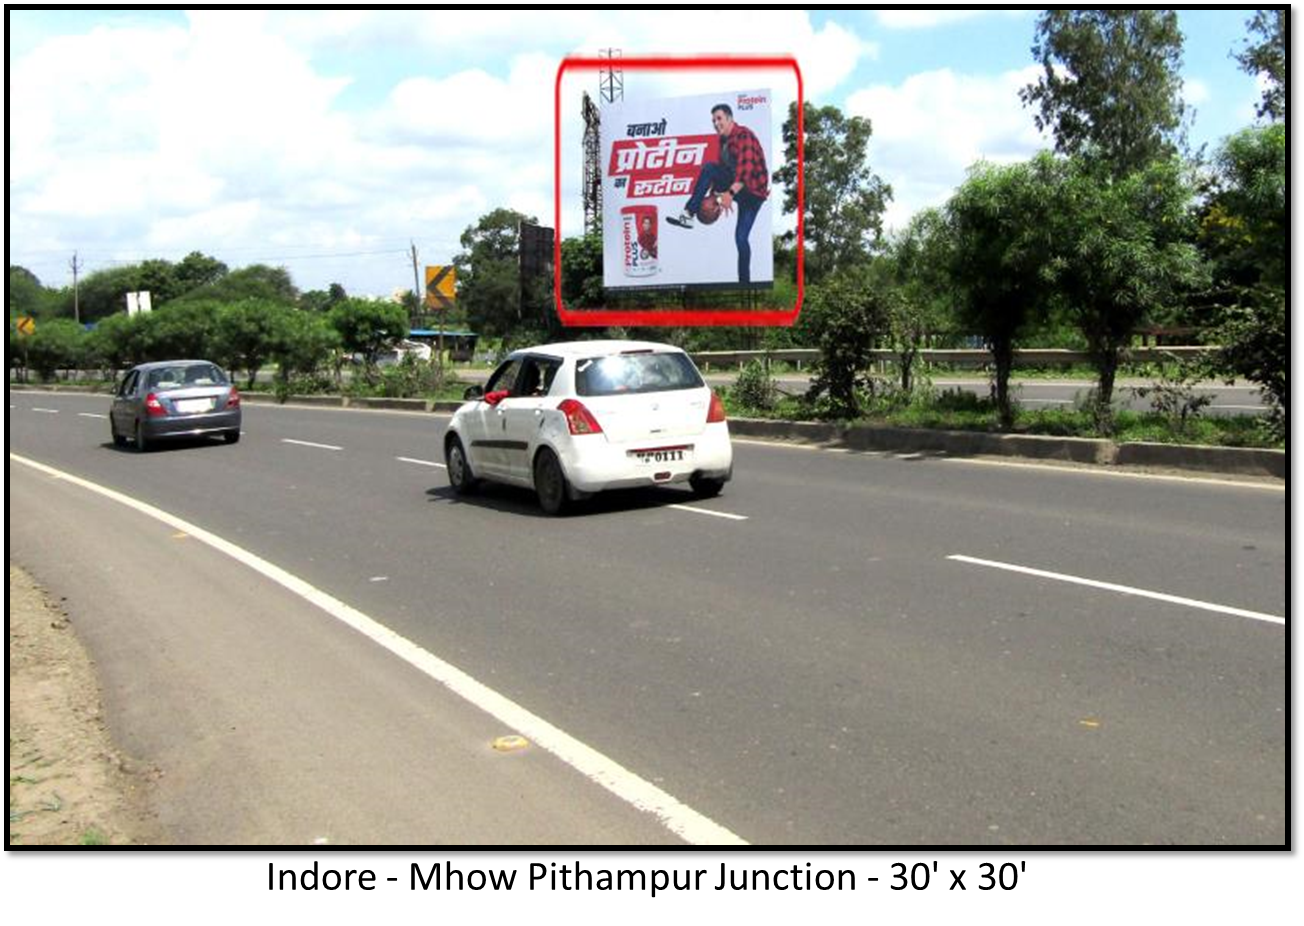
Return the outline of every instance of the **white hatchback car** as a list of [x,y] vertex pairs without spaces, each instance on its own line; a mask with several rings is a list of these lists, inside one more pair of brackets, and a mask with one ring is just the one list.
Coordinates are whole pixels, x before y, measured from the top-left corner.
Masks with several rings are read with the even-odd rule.
[[481,479],[534,488],[545,513],[558,515],[569,502],[606,489],[688,482],[699,496],[716,496],[732,475],[732,448],[722,402],[706,384],[687,353],[668,344],[628,341],[589,341],[552,344],[515,351],[504,360],[483,388],[472,386],[445,433],[444,448],[450,484],[460,494],[473,490]]

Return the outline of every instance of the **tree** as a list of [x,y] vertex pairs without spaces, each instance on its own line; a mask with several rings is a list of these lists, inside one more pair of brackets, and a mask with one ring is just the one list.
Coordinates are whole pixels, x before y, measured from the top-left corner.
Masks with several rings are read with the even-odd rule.
[[193,251],[175,265],[174,276],[178,295],[184,295],[205,286],[212,285],[228,273],[229,269],[225,263],[196,251]]
[[[807,102],[803,110],[804,150],[804,206],[805,271],[807,280],[814,282],[840,268],[847,268],[865,260],[881,238],[883,213],[893,191],[870,168],[867,152],[872,126],[870,119],[857,116],[846,117],[835,105],[818,108]],[[785,164],[773,173],[775,181],[785,185],[784,214],[797,210],[797,115],[795,102],[784,125]]]
[[49,298],[45,289],[37,277],[24,267],[11,264],[8,269],[8,312],[11,317],[18,316],[43,317],[46,313],[46,308]]
[[467,227],[460,239],[463,251],[454,258],[458,279],[458,303],[465,309],[470,324],[484,335],[510,338],[524,328],[535,329],[540,318],[540,306],[529,304],[531,298],[538,300],[539,293],[526,294],[527,304],[523,305],[520,272],[520,223],[536,224],[537,220],[511,209],[499,208],[481,217],[476,225]]
[[123,312],[102,319],[90,333],[91,352],[109,371],[118,371],[149,359],[146,337],[152,314],[129,316]]
[[925,348],[927,338],[948,329],[951,323],[951,294],[945,270],[949,243],[944,215],[938,209],[926,209],[913,216],[906,229],[891,239],[884,262],[884,270],[894,291],[889,303],[888,332],[897,357],[903,391],[911,391],[914,362],[920,349]]
[[[160,259],[149,259],[139,263],[104,269],[90,274],[81,280],[78,289],[78,310],[83,321],[93,322],[124,310],[126,293],[143,291],[151,293],[151,305],[156,308],[187,295],[198,288],[215,284],[226,272],[226,265],[193,251],[179,265]],[[73,291],[68,289],[54,298],[52,304],[60,315],[73,316]]]
[[1287,401],[1288,392],[1289,340],[1286,323],[1286,294],[1284,290],[1268,289],[1255,293],[1242,304],[1232,306],[1224,312],[1222,323],[1216,334],[1223,348],[1219,360],[1224,368],[1259,385],[1268,399],[1272,410],[1269,419],[1270,430],[1283,439],[1286,435]]
[[1256,113],[1259,118],[1267,117],[1276,123],[1286,118],[1286,47],[1285,30],[1286,8],[1258,9],[1247,25],[1248,31],[1259,36],[1257,44],[1248,37],[1242,51],[1234,56],[1244,71],[1253,76],[1263,75],[1266,80],[1261,102]]
[[1178,158],[1155,162],[1118,180],[1104,177],[1090,164],[1077,159],[1062,164],[1052,209],[1044,219],[1054,238],[1050,269],[1058,296],[1077,321],[1098,374],[1096,418],[1103,433],[1112,431],[1112,394],[1118,365],[1135,329],[1154,312],[1159,311],[1202,281],[1204,266],[1194,245],[1193,192]]
[[168,261],[160,259],[149,259],[135,266],[134,291],[148,291],[151,295],[151,305],[162,305],[184,293],[178,284],[174,265]]
[[1263,285],[1283,289],[1286,283],[1288,222],[1286,203],[1286,129],[1283,123],[1265,127],[1246,129],[1224,140],[1215,157],[1216,171],[1200,227],[1200,240],[1217,265],[1217,280],[1226,287],[1241,288]]
[[868,383],[864,373],[870,367],[876,342],[886,328],[887,312],[881,287],[874,286],[866,269],[862,267],[840,271],[822,283],[812,285],[800,323],[820,355],[812,370],[813,376],[808,396],[812,401],[827,393],[833,414],[842,417],[854,417],[860,413],[859,390]]
[[342,342],[339,333],[325,316],[300,310],[288,310],[279,314],[269,347],[269,356],[278,363],[277,387],[279,395],[289,395],[291,379],[295,374],[312,374]]
[[587,234],[580,238],[565,238],[562,243],[562,298],[568,308],[586,308],[603,306],[605,301],[603,282],[603,242],[600,234]]
[[1045,314],[1049,296],[1045,272],[1050,257],[1052,241],[1048,226],[1054,198],[1057,162],[1046,153],[1030,162],[1005,166],[980,163],[971,168],[967,179],[946,204],[946,274],[956,293],[958,320],[962,325],[982,336],[995,361],[994,390],[1001,427],[1011,428],[1014,416],[1008,388],[1015,346],[1031,322]]
[[18,381],[27,382],[27,337],[19,333],[17,327],[18,317],[11,313],[8,321],[7,344],[6,353],[10,372],[17,371]]
[[26,362],[45,382],[53,379],[59,369],[77,368],[81,366],[85,355],[87,337],[85,330],[72,319],[49,319],[38,324],[34,333],[26,338]]
[[1054,9],[1044,12],[1038,21],[1032,53],[1044,69],[1042,77],[1019,92],[1025,106],[1039,107],[1034,117],[1038,129],[1053,131],[1057,151],[1070,155],[1084,155],[1104,162],[1115,177],[1175,154],[1181,142],[1184,112],[1180,78],[1182,39],[1175,11],[1146,9]]
[[150,359],[159,360],[188,358],[201,359],[212,355],[217,349],[215,341],[218,319],[224,305],[213,300],[183,299],[166,303],[144,316],[143,341]]
[[223,305],[217,315],[213,333],[213,354],[233,373],[242,369],[248,373],[247,387],[252,388],[258,371],[271,354],[275,337],[284,323],[284,314],[294,311],[282,302],[260,298],[248,298],[235,303]]
[[299,306],[303,309],[314,312],[324,313],[328,312],[349,296],[342,285],[337,283],[331,283],[328,290],[312,290],[301,293],[299,300]]
[[221,275],[215,280],[188,293],[187,298],[208,299],[231,303],[251,298],[269,300],[288,305],[295,304],[299,294],[286,268],[255,264]]
[[1260,385],[1275,410],[1271,423],[1282,436],[1285,428],[1289,340],[1287,330],[1288,217],[1286,191],[1286,128],[1280,122],[1266,127],[1247,129],[1225,140],[1216,157],[1217,173],[1200,228],[1200,242],[1214,263],[1215,291],[1221,303],[1219,326],[1213,337],[1224,347],[1220,360],[1225,369]]
[[329,320],[338,333],[344,350],[362,355],[366,373],[369,379],[374,377],[376,356],[386,346],[407,336],[408,330],[408,318],[406,310],[398,304],[386,301],[357,298],[347,298],[330,311]]
[[[80,280],[77,295],[80,318],[82,322],[94,322],[126,309],[125,293],[139,291],[139,266],[132,265],[105,269],[89,274]],[[61,294],[58,309],[59,315],[70,319],[74,317],[73,292],[71,287]]]

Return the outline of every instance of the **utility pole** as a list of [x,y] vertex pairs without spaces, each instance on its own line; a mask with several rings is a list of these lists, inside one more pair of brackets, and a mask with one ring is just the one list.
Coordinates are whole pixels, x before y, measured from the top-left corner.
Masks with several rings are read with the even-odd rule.
[[74,291],[74,315],[76,323],[80,325],[79,301],[78,277],[80,266],[76,250],[70,262],[73,277]]
[[416,300],[415,306],[412,315],[415,318],[423,305],[424,300],[423,298],[424,294],[420,282],[420,277],[418,267],[418,253],[414,241],[410,241],[410,252],[414,277],[414,296]]
[[[414,292],[417,302],[417,308],[413,314],[415,318],[420,311],[420,317],[424,319],[426,304],[425,289],[421,286],[418,265],[418,253],[414,242],[410,240],[412,261],[414,277]],[[441,308],[441,313],[439,321],[440,327],[437,339],[435,363],[436,361],[437,374],[441,382],[443,378],[444,326]]]

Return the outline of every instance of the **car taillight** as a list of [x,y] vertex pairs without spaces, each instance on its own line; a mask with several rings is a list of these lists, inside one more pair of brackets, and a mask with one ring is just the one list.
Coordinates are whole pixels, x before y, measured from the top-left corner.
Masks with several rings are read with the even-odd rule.
[[147,395],[144,403],[147,412],[151,417],[164,416],[168,413],[155,394],[151,392]]
[[718,395],[712,391],[711,396],[711,400],[707,419],[707,423],[714,423],[726,421],[726,413],[722,402]]
[[569,430],[572,435],[593,434],[602,433],[602,428],[589,410],[580,402],[574,399],[566,399],[557,408],[565,415]]
[[240,395],[237,388],[233,385],[232,385],[226,405],[228,409],[240,407]]

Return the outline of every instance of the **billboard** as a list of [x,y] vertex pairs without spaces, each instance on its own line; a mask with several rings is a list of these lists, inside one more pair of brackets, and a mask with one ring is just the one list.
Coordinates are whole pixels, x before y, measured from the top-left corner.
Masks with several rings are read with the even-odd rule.
[[151,294],[149,291],[141,291],[137,292],[126,292],[127,313],[130,317],[140,312],[148,313],[152,311]]
[[734,91],[663,99],[628,100],[603,107],[601,114],[603,206],[603,281],[606,288],[713,287],[767,287],[773,284],[772,210],[769,166],[773,163],[771,110],[772,94],[767,90]]

